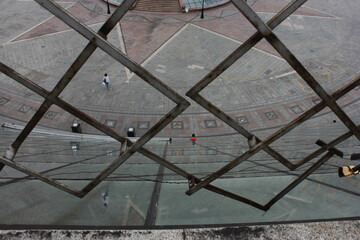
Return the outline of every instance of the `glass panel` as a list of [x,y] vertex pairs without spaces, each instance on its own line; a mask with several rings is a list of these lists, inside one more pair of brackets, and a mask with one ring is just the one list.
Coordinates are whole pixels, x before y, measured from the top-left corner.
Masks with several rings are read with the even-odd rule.
[[[272,222],[359,217],[359,177],[353,166],[359,166],[359,133],[344,116],[345,112],[355,125],[359,125],[359,84],[358,35],[352,26],[360,9],[360,5],[350,1],[309,1],[276,26],[270,22],[276,36],[262,30],[266,28],[261,21],[281,16],[288,1],[245,1],[240,9],[238,0],[228,4],[222,0],[186,0],[183,7],[191,9],[205,7],[206,11],[180,12],[177,0],[165,3],[175,3],[173,15],[148,12],[170,9],[162,3],[146,12],[127,12],[120,21],[107,13],[106,3],[95,0],[84,2],[59,2],[62,12],[65,8],[75,19],[86,27],[68,22],[73,28],[63,22],[65,13],[45,10],[52,1],[39,5],[36,1],[8,1],[0,3],[1,33],[0,40],[0,120],[3,124],[0,133],[0,192],[0,224],[52,225],[129,226],[174,225]],[[105,73],[110,74],[110,89],[100,87]],[[53,89],[65,75],[71,75],[72,80]],[[28,133],[18,136],[32,118]],[[251,37],[258,30],[271,38],[266,40],[258,34]],[[115,25],[109,24],[103,29],[102,24],[110,18]],[[121,0],[114,2],[122,12]],[[131,148],[132,144],[143,144],[141,148]],[[254,11],[260,18],[254,18],[249,11]],[[101,28],[106,34],[94,35]],[[120,145],[128,137],[128,146]],[[45,102],[46,112],[39,107]],[[336,104],[343,110],[338,112]]]

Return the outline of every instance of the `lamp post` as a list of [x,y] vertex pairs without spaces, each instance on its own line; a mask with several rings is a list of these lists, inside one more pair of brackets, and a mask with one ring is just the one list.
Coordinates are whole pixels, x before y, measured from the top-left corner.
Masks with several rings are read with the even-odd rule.
[[111,14],[110,10],[109,1],[107,0],[107,14]]
[[203,19],[204,17],[204,1],[206,0],[203,0],[202,3],[201,17],[199,18]]

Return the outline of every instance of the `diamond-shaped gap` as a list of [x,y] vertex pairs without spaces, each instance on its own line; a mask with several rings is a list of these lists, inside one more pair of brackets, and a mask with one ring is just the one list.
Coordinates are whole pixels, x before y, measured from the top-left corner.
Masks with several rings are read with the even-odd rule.
[[[277,51],[283,55],[287,58],[289,62],[291,62],[293,67],[297,69],[299,73],[302,72],[302,76],[309,82],[309,84],[313,85],[313,88],[316,89],[319,94],[325,96],[322,98],[326,98],[326,94],[318,85],[318,84],[315,79],[312,78],[301,64],[301,63],[296,60],[291,54],[290,52],[287,52],[287,49],[285,45],[281,43],[279,39],[274,35],[272,37],[277,43],[274,42],[273,44]],[[263,30],[265,26],[263,22],[256,18],[252,19],[251,14],[246,12],[247,11],[240,10],[251,20],[252,20],[253,25],[258,26],[257,28],[264,34],[266,33]],[[338,108],[337,105],[336,108]],[[270,42],[270,37],[269,40]]]
[[[212,21],[197,21],[193,23],[198,26],[208,30],[209,31],[222,35],[230,39],[243,42],[253,34],[256,32],[255,28],[249,22],[234,6],[230,6],[231,4],[228,6],[235,10],[222,10],[221,23],[221,27]],[[208,16],[210,9],[206,9],[205,18]]]
[[[309,155],[320,148],[316,143],[317,140],[321,140],[327,143],[329,143],[335,139],[348,132],[348,130],[345,125],[341,122],[329,108],[326,108],[321,111],[308,120],[298,126],[271,144],[270,146],[294,164],[300,163],[304,158],[308,159]],[[306,169],[308,165],[304,165],[302,169]]]
[[[239,178],[256,177],[271,176],[275,176],[282,175],[282,172],[287,170],[270,156],[264,152],[259,152],[233,169],[223,175],[218,179]],[[234,157],[238,155],[233,155]],[[227,189],[230,190],[232,189]]]
[[[339,46],[348,41],[343,37],[347,34],[327,34],[317,30],[313,37],[318,38],[313,41],[303,41],[299,44],[299,39],[291,37],[291,41],[286,41],[286,37],[295,35],[293,34],[288,35],[288,31],[281,30],[281,27],[285,28],[290,26],[295,27],[300,27],[302,31],[305,26],[310,26],[318,30],[318,24],[315,26],[312,24],[296,25],[291,23],[291,19],[298,19],[293,15],[280,25],[281,26],[275,28],[274,32],[278,37],[280,41],[285,38],[283,42],[284,46],[282,48],[278,43],[279,52],[283,52],[284,55],[288,45],[291,52],[305,68],[302,71],[297,62],[293,61],[295,66],[296,64],[300,72],[304,72],[305,70],[312,74],[317,81],[325,90],[336,89],[335,85],[340,86],[339,81],[341,77],[347,74],[347,70],[350,70],[349,64],[352,64],[353,60],[346,56],[347,52],[342,50],[337,51],[337,55],[331,54],[330,57],[328,49],[335,49],[333,48]],[[317,58],[321,58],[321,60],[314,60],[310,58],[308,52],[314,56],[316,53]],[[320,49],[313,50],[312,47],[314,42],[318,44],[314,44]],[[350,35],[351,31],[349,28],[344,26],[344,30],[346,27],[346,32]],[[292,51],[291,47],[295,47],[298,51]],[[339,36],[340,39],[333,39],[335,35]],[[326,20],[326,24],[333,24]],[[308,33],[313,31],[311,30],[305,30]],[[327,59],[328,61],[322,61],[322,58]],[[302,37],[306,34],[300,34]],[[321,40],[322,38],[326,38],[326,40]],[[307,79],[311,82],[311,78]],[[283,33],[282,35],[276,33]],[[337,84],[333,82],[338,81]],[[327,17],[333,17],[332,15]]]
[[259,152],[211,183],[213,185],[256,202],[260,204],[264,205],[277,194],[279,193],[297,177],[288,173],[289,171],[270,156],[264,152]]
[[[119,156],[120,146],[119,142],[107,136],[83,134],[84,129],[92,128],[75,117],[68,114],[63,114],[59,120],[68,127],[67,131],[61,128],[56,130],[56,125],[50,126],[52,128],[43,128],[44,121],[46,124],[49,119],[43,118],[37,126],[31,133],[21,146],[14,160],[15,162],[24,166],[32,170],[75,189],[79,190],[88,183]],[[95,129],[90,132],[96,132]]]
[[[224,223],[239,222],[245,223],[250,221],[253,222],[262,220],[271,221],[281,213],[293,210],[293,205],[286,205],[279,209],[277,207],[274,211],[270,211],[265,214],[257,209],[245,204],[237,204],[239,202],[216,193],[204,190],[200,191],[191,197],[186,196],[183,192],[187,190],[188,186],[187,182],[181,181],[174,181],[174,184],[163,184],[159,200],[159,206],[166,206],[159,209],[160,213],[157,218],[156,224],[170,224],[199,224],[198,216],[199,217],[207,219],[207,223],[215,223],[219,220]],[[231,179],[224,179],[223,184],[227,183],[237,188],[238,192],[242,192],[242,182]],[[231,211],[228,206],[232,206]]]
[[[127,72],[122,65],[100,49],[96,49],[94,53],[90,57],[75,76],[73,80],[60,96],[67,101],[79,104],[86,101],[88,105],[97,105],[92,101],[103,100],[98,102],[104,102],[104,108],[108,102],[98,93],[103,93],[106,88],[102,88],[103,77],[106,72],[110,78],[109,90],[123,87],[127,84],[125,84],[128,79]],[[121,51],[122,46],[118,28],[116,26],[109,34],[107,40],[114,46]],[[92,30],[98,31],[102,24],[97,25],[92,27]],[[87,45],[88,40],[83,40]],[[81,50],[85,48],[82,46]]]
[[[147,114],[162,115],[168,112],[175,105],[155,89],[144,83],[142,79],[133,74],[129,74],[122,65],[98,48],[75,77],[74,82],[71,82],[61,95],[64,99],[77,106],[81,106],[82,109],[89,109],[97,111],[95,112],[117,113],[125,115],[132,114]],[[121,47],[118,29],[114,29],[109,35],[108,40],[116,47],[121,50]],[[133,118],[127,118],[125,128],[133,125],[137,121],[142,121],[141,115],[132,115]],[[109,90],[101,87],[103,77],[106,72],[110,77]],[[148,116],[153,120],[155,118]]]
[[[14,182],[9,186],[0,188],[4,194],[1,194],[1,199],[5,205],[11,207],[14,214],[10,214],[7,208],[1,214],[9,214],[8,221],[13,222],[20,222],[28,224],[34,224],[33,215],[36,214],[43,216],[36,221],[37,224],[66,224],[79,225],[83,224],[96,225],[110,225],[117,221],[121,225],[126,225],[123,221],[125,219],[134,221],[134,215],[128,213],[135,209],[141,213],[141,216],[146,216],[146,209],[150,200],[154,184],[153,182],[131,181],[122,181],[106,180],[86,196],[82,199],[76,198],[53,187],[36,180],[28,181],[23,181],[19,183]],[[26,201],[8,198],[11,193],[25,194],[28,197]],[[108,203],[105,207],[104,193],[107,193],[108,199]],[[67,180],[66,183],[76,182],[79,183],[79,180]],[[46,214],[38,208],[47,209]],[[93,214],[98,215],[95,219]],[[83,204],[85,200],[88,204]],[[79,217],[74,218],[74,214]],[[115,211],[109,211],[110,208]]]
[[[332,12],[332,15],[328,15],[324,12],[315,12],[320,7],[315,5],[312,9],[304,7],[300,8],[296,13],[287,18],[284,22],[274,29],[274,32],[296,57],[307,66],[309,71],[317,75],[317,73],[324,73],[334,67],[334,59],[351,63],[352,60],[348,59],[343,55],[346,51],[342,50],[342,46],[347,44],[349,39],[356,39],[351,33],[351,27],[347,24],[340,20],[342,14],[343,15],[350,14],[351,9],[347,6],[339,6],[335,12]],[[320,64],[322,68],[314,68],[307,64],[315,61],[316,65]],[[328,7],[333,3],[325,3],[320,8]],[[330,54],[329,49],[335,50]],[[312,56],[310,61],[308,61],[310,55]],[[263,17],[263,14],[257,13],[262,17]],[[339,34],[339,29],[341,29],[341,34]],[[347,67],[346,63],[343,67]],[[308,17],[302,17],[306,15]]]
[[[190,198],[180,193],[187,189],[187,184],[164,184],[159,201],[159,206],[167,205],[162,210],[156,223],[161,224],[198,223],[197,217],[200,215],[210,223],[215,223],[219,218],[223,222],[229,223],[234,222],[241,222],[243,223],[265,221],[288,221],[302,218],[306,215],[322,218],[331,216],[335,216],[336,208],[330,203],[339,201],[343,204],[348,204],[356,200],[356,196],[350,196],[340,191],[329,191],[328,187],[320,184],[305,180],[306,181],[293,190],[278,203],[273,206],[270,211],[265,214],[250,206],[245,204],[236,204],[236,201],[208,191],[200,191]],[[246,179],[224,179],[222,184],[230,186],[238,192],[245,192],[242,186],[254,186],[247,191],[250,192],[256,191],[255,195],[267,195],[258,191],[264,187],[262,186],[254,185]],[[283,185],[287,181],[286,177],[279,177],[275,182]],[[326,209],[326,212],[318,211],[318,209]],[[278,190],[274,185],[274,192]],[[232,205],[231,209],[227,207]],[[273,181],[270,178],[269,182]],[[324,202],[329,203],[324,205]]]
[[[200,191],[191,197],[186,196],[184,193],[188,187],[187,181],[173,181],[168,184],[163,184],[159,199],[159,206],[164,206],[159,209],[159,214],[157,216],[156,223],[161,225],[184,224],[199,224],[200,222],[196,217],[206,218],[208,223],[215,223],[220,218],[221,221],[227,223],[243,221],[246,222],[250,219],[254,220],[261,216],[258,210],[247,205],[243,204],[235,204],[238,202],[221,195],[208,191]],[[230,212],[228,206],[232,206]]]
[[[213,182],[212,184],[219,187],[232,192],[261,204],[267,204],[272,199],[283,191],[287,187],[316,161],[321,157],[317,157],[311,161],[305,169],[294,171],[290,171],[278,169],[277,166],[270,162],[264,161],[257,161],[253,157],[238,166],[238,173],[249,171],[251,176],[241,177],[236,177],[235,171],[233,177],[236,179],[231,179],[232,183],[225,185],[227,178],[223,177]],[[290,205],[300,203],[296,201],[299,201],[305,204],[311,203],[311,201],[305,201],[304,197],[312,190],[307,190],[306,186],[312,186],[314,183],[319,185],[319,189],[324,186],[329,187],[333,187],[338,190],[336,186],[332,186],[317,180],[311,179],[314,177],[328,174],[332,174],[333,164],[329,163],[332,159],[331,159],[311,174],[306,180],[301,181],[298,185],[294,187],[287,193],[279,199],[279,203],[274,206],[275,208],[286,203]],[[237,191],[236,188],[240,185],[242,186],[241,190]],[[258,156],[259,159],[264,159],[264,156]],[[244,189],[244,187],[252,188],[254,189]],[[245,162],[250,161],[253,165]],[[244,166],[244,169],[239,168]]]
[[[182,28],[175,36],[168,40],[165,45],[145,62],[144,67],[151,72],[169,86],[177,90],[181,93],[189,89],[208,72],[233,51],[240,44],[225,37],[191,24]],[[219,46],[224,46],[221,48],[217,47]]]
[[[274,132],[278,129],[283,125],[288,123],[293,117],[289,116],[288,112],[282,106],[280,107],[275,104],[283,103],[283,95],[282,97],[278,86],[273,92],[278,94],[278,96],[274,96],[275,101],[273,106],[269,103],[270,99],[262,99],[259,104],[262,107],[257,106],[255,114],[251,111],[252,119],[256,120],[257,126],[253,124],[252,128],[256,130],[267,130],[265,136],[269,136],[273,132]],[[281,81],[276,79],[283,77],[293,74],[293,72],[289,72],[291,73],[281,74],[277,77],[269,77],[269,85],[257,85],[265,88],[270,88],[267,86],[271,86],[270,81],[272,80],[279,83],[277,84],[281,87]],[[247,126],[248,129],[242,130],[238,130],[246,136],[248,135],[252,135],[248,130],[250,126]],[[237,120],[236,116],[239,115],[243,117],[244,113],[239,111],[239,113],[231,113],[232,117],[233,117]],[[222,110],[223,99],[218,99],[219,104],[218,107]],[[217,79],[207,87],[204,91],[206,92],[208,88],[215,84],[219,79]],[[229,94],[227,91],[225,95],[230,99],[233,94]],[[285,69],[289,69],[288,65],[285,61],[284,65],[287,66]],[[214,93],[212,93],[205,97],[214,96]],[[261,100],[261,96],[255,96],[256,97]],[[225,105],[227,108],[230,104],[226,103]],[[254,96],[249,96],[250,100]],[[207,103],[205,107],[210,106]],[[269,73],[264,72],[268,75]],[[241,58],[238,62],[242,60]],[[269,149],[265,151],[270,151]],[[223,116],[226,118],[226,115]],[[233,109],[230,110],[234,111]]]
[[[300,106],[305,110],[308,105],[301,102],[308,96],[298,88],[297,82],[292,79],[295,75],[287,63],[281,60],[284,64],[284,68],[282,72],[274,73],[275,75],[267,78],[248,80],[243,82],[241,76],[236,81],[224,83],[224,75],[231,73],[237,74],[238,69],[244,69],[242,75],[247,76],[246,67],[240,67],[240,63],[248,64],[251,59],[240,59],[234,64],[218,78],[214,81],[200,93],[204,98],[219,108],[230,116],[248,131],[272,129],[273,132],[280,127],[294,119],[297,115],[289,108],[295,106]],[[260,66],[265,64],[259,64],[259,57],[253,57],[254,61]],[[271,58],[278,59],[277,57],[267,55]],[[258,54],[268,55],[259,51]],[[277,64],[275,64],[273,69],[277,69]],[[248,52],[244,57],[251,55]],[[258,52],[255,50],[250,50],[254,53]],[[244,125],[244,121],[249,123]],[[261,60],[265,57],[260,57]]]
[[71,133],[71,127],[74,121],[75,117],[68,113],[66,111],[59,107],[55,105],[51,105],[51,107],[49,108],[41,119],[36,127],[40,127],[44,128],[53,129],[69,132],[70,131]]
[[[128,75],[124,67],[115,60],[99,49],[97,49],[65,90],[64,90],[60,97],[67,101],[74,106],[78,107],[94,118],[112,128],[119,133],[125,135],[129,127],[137,128],[137,121],[143,122],[142,114],[149,114],[146,119],[152,119],[152,125],[159,121],[160,117],[164,115],[173,108],[175,104],[154,88],[144,83],[142,79],[135,75]],[[121,39],[118,39],[117,28],[110,33],[109,39],[113,44],[119,48]],[[106,72],[110,78],[109,90],[101,86],[103,77]],[[137,131],[140,135],[139,136],[143,135],[148,129]]]
[[[305,93],[301,91],[301,87],[298,84],[295,78],[296,73],[294,71],[285,60],[269,53],[253,48],[244,55],[224,72],[200,93],[205,98],[224,111],[242,110],[267,106],[283,103],[285,98],[286,101],[304,98]],[[270,49],[272,48],[268,43],[267,48]]]
[[[128,161],[127,161],[110,175],[107,180],[121,181],[125,181],[136,182],[136,181],[152,183],[162,183],[158,181],[162,178],[162,174],[159,171],[160,165],[151,159],[148,158],[139,152],[137,152],[131,156]],[[157,139],[153,139],[146,143],[144,147],[148,150],[159,156],[163,156],[166,141]]]
[[[246,143],[246,140],[238,137],[226,136],[207,137],[197,136],[197,139],[194,144],[189,138],[173,138],[172,143],[168,145],[167,157],[166,159],[170,162],[199,178],[202,178],[210,174],[223,166],[231,160],[236,152],[240,147],[244,149],[248,147],[240,142]],[[177,174],[171,174],[177,179]]]

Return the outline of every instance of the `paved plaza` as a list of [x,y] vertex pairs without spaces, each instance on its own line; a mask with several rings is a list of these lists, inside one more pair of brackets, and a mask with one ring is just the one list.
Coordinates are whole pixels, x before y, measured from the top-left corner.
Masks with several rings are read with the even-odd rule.
[[[129,11],[106,38],[111,44],[189,101],[191,105],[167,126],[146,146],[159,155],[164,154],[170,162],[203,179],[249,149],[247,139],[185,95],[188,91],[257,31],[231,2],[221,6],[205,10],[205,18],[200,18],[200,11],[167,14],[136,11]],[[84,198],[80,199],[38,181],[29,181],[26,175],[5,167],[0,176],[1,207],[7,209],[0,214],[0,223],[16,224],[91,225],[142,225],[147,221],[149,203],[158,180],[159,165],[137,153],[106,180]],[[162,191],[158,199],[159,207],[156,225],[201,224],[283,221],[359,217],[359,207],[354,204],[359,198],[358,179],[340,182],[334,172],[345,160],[335,157],[287,196],[282,204],[275,205],[272,212],[266,213],[222,196],[202,191],[190,198],[183,193],[187,190],[187,180],[166,169]],[[270,44],[262,40],[214,81],[200,92],[201,96],[238,121],[244,128],[264,139],[322,101]],[[322,1],[310,0],[274,30],[276,34],[329,94],[352,82],[360,73],[360,6],[356,0],[334,0]],[[102,50],[98,48],[61,94],[61,98],[109,128],[124,136],[130,127],[134,128],[137,137],[142,136],[177,105]],[[0,5],[0,61],[48,91],[52,90],[88,43],[86,39],[32,0],[1,0]],[[54,104],[47,112],[18,153],[17,161],[75,188],[81,188],[111,163],[119,154],[119,143],[103,136],[101,132],[84,122],[80,122],[84,136],[72,133],[71,125],[80,120]],[[243,193],[248,197],[264,203],[309,167],[310,163],[290,173],[287,169],[264,152],[260,152],[224,176],[217,186]],[[328,142],[349,130],[330,109],[326,108],[272,145],[287,159],[298,161],[318,147],[313,143],[320,138]],[[45,99],[0,73],[0,123],[24,127],[38,109]],[[92,30],[97,31],[109,17],[105,1],[97,0],[56,0],[55,2]],[[269,20],[290,2],[285,0],[250,0],[246,3],[264,20]],[[336,101],[358,126],[360,122],[360,86]],[[0,133],[0,149],[3,154],[19,132],[5,130]],[[353,163],[348,160],[351,152],[360,150],[357,138],[352,137],[340,147],[345,153],[347,164]],[[112,210],[104,208],[100,195],[105,191],[110,191]],[[105,72],[111,78],[109,90],[101,86]],[[188,139],[195,132],[199,141],[193,146]],[[173,138],[173,143],[164,149],[165,139]],[[3,196],[20,196],[17,200],[11,201]],[[44,217],[34,219],[34,214]],[[341,210],[332,206],[342,205]]]
[[[231,3],[224,6],[206,11],[205,18],[200,20],[199,11],[185,14],[155,14],[140,12],[129,12],[111,33],[108,38],[110,42],[169,86],[184,96],[187,91],[219,63],[255,32],[254,28],[236,9]],[[312,107],[319,99],[306,84],[266,41],[262,41],[252,50],[239,60],[210,85],[202,91],[201,95],[240,121],[250,130],[256,130],[282,126]],[[97,50],[61,95],[63,99],[87,113],[94,118],[123,134],[128,127],[135,127],[138,134],[142,134],[166,114],[174,105],[170,100],[121,65],[101,50]],[[357,44],[359,37],[359,31],[357,27],[357,5],[343,4],[333,1],[321,7],[312,2],[301,8],[293,15],[277,28],[276,32],[321,84],[330,93],[351,80],[358,72],[359,61]],[[50,91],[87,43],[85,39],[40,7],[33,1],[3,1],[2,5],[1,20],[0,53],[1,61],[20,71],[24,75],[46,89]],[[28,91],[1,74],[0,105],[1,115],[12,121],[25,124],[41,104],[42,99],[34,93]],[[232,133],[231,129],[195,103],[161,133],[160,136],[188,136],[194,132],[202,136],[207,136]],[[108,17],[105,11],[106,5],[96,0],[90,1],[68,1],[56,1],[93,30],[97,30]],[[68,130],[76,118],[53,106],[41,122],[41,126],[64,130]],[[285,5],[287,1],[274,1],[270,6],[262,1],[256,1],[252,6],[263,19],[268,19]],[[107,72],[111,78],[110,91],[101,88],[102,75]],[[359,92],[351,92],[343,102],[347,104],[358,100]],[[83,123],[84,134],[97,132]]]

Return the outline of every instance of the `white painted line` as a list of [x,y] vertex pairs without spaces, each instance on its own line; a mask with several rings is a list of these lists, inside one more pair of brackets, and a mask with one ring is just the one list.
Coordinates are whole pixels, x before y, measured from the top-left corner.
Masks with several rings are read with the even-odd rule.
[[[342,19],[342,18],[328,13],[322,12],[324,11],[317,10],[317,9],[306,6],[302,6],[302,8],[306,8],[320,13],[330,16],[337,19]],[[317,17],[321,18],[325,18],[327,17],[314,16],[312,16],[316,18]],[[311,16],[301,15],[307,17],[313,17]],[[328,16],[327,18],[329,18]]]
[[313,202],[302,198],[301,198],[293,196],[287,194],[287,195],[284,196],[284,198],[287,198],[293,200],[299,201],[304,203],[308,203],[310,204]]
[[[116,26],[117,31],[120,44],[121,51],[126,55],[127,55],[126,49],[125,47],[124,40],[120,24],[119,22]],[[124,66],[126,74],[126,79],[127,77],[126,81],[128,84],[130,77],[131,79],[131,71],[127,68]]]
[[[14,44],[22,42],[36,39],[40,39],[41,38],[55,35],[60,34],[71,31],[75,31],[75,30],[71,28],[72,29],[69,29],[65,30],[52,33],[47,34],[40,36],[29,38],[24,39],[13,42],[9,42],[2,45],[6,45],[5,44],[7,45]],[[101,23],[97,23],[90,25],[87,26],[89,27],[93,27],[100,24],[103,24],[103,22]],[[85,37],[84,39],[86,40]]]
[[166,73],[166,70],[162,69],[156,69],[156,71],[162,73]]
[[160,67],[156,69],[156,71],[162,73],[166,73],[166,66],[164,65],[159,64],[156,66]]
[[205,67],[201,66],[198,65],[193,64],[191,65],[186,66],[190,69],[196,70],[194,69],[199,69],[203,70],[204,68]]
[[293,71],[289,72],[279,75],[272,77],[275,78],[279,78],[293,74],[297,73],[295,72],[297,71]]
[[[205,28],[200,27],[200,26],[195,25],[191,24],[194,26],[205,31],[209,32],[213,34],[215,34],[224,38],[230,40],[239,44],[243,44],[243,42],[241,42],[235,39],[228,37],[216,32],[209,30]],[[283,61],[286,61],[282,58],[277,56],[270,53],[254,47],[253,46],[252,50],[258,51],[267,55],[269,55]]]
[[[315,16],[299,14],[291,14],[289,17],[293,16],[300,17],[300,16],[306,18],[304,17],[308,18],[312,18],[329,19],[343,19],[340,17],[336,16],[326,13],[313,9],[309,8],[310,9],[314,11],[316,11],[322,13],[326,15],[329,15],[327,16]],[[266,12],[256,11],[256,13],[267,14],[273,16],[277,15],[275,14],[277,13],[272,13]]]
[[287,212],[286,213],[279,216],[274,219],[275,220],[280,220],[278,219],[283,220],[289,220],[291,216],[295,214],[297,210],[297,208],[295,208]]
[[[142,67],[146,64],[153,58],[164,48],[173,40],[182,32],[183,32],[185,28],[189,26],[189,22],[188,24],[184,25],[181,29],[172,36],[163,44],[154,52],[141,64]],[[132,73],[130,77],[130,78],[134,76],[136,74]]]

